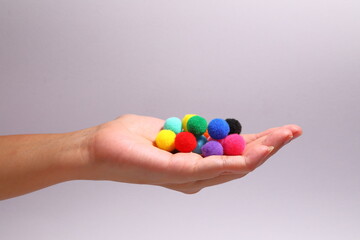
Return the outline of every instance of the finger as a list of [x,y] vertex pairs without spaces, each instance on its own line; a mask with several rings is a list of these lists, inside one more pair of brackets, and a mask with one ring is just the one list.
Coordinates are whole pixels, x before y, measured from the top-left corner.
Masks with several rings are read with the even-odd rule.
[[294,137],[291,130],[290,130],[286,128],[278,128],[275,130],[267,135],[265,135],[259,138],[247,145],[246,149],[245,147],[245,153],[247,150],[251,150],[251,147],[254,146],[261,144],[259,145],[273,146],[277,145],[282,142],[290,140]]
[[245,153],[246,155],[247,151],[251,151],[252,147],[260,144],[261,145],[267,146],[269,147],[273,147],[273,151],[256,166],[258,166],[262,165],[265,161],[273,155],[292,139],[294,138],[293,133],[292,131],[287,128],[281,128],[276,130],[272,133],[268,135],[258,139],[252,143],[248,145],[246,149],[245,148]]
[[259,133],[251,134],[241,134],[244,138],[247,144],[248,144],[262,137],[270,134],[277,129],[281,128],[279,127],[275,127],[277,128],[271,128]]
[[303,132],[301,127],[297,125],[293,124],[291,125],[287,125],[287,129],[291,130],[293,135],[293,139],[294,139],[302,135]]
[[260,133],[254,134],[244,134],[242,135],[248,144],[260,138],[270,134],[275,131],[281,129],[288,129],[293,132],[294,139],[302,134],[302,130],[300,126],[293,124],[289,124],[291,125],[287,125],[280,127],[271,128]]

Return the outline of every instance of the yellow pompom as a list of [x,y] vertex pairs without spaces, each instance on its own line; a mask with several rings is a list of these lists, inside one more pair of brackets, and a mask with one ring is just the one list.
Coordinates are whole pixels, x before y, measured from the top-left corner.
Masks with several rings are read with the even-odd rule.
[[184,130],[184,131],[188,131],[187,128],[187,123],[190,118],[197,115],[194,114],[187,114],[187,116],[186,114],[182,120],[182,126]]
[[155,140],[157,147],[163,150],[171,152],[171,151],[175,150],[175,141],[176,135],[173,131],[169,130],[161,130],[158,134]]

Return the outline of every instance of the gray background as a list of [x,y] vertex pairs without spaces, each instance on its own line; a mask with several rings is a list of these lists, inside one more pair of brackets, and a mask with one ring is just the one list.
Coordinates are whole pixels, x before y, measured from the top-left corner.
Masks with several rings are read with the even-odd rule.
[[195,195],[186,195],[158,187],[108,182],[77,181],[59,184],[27,195],[0,202],[0,238],[5,240],[22,239],[273,239],[360,239],[359,113],[360,65],[360,2],[356,0],[244,1],[161,1],[79,0],[53,1],[49,0],[25,1],[0,0],[0,134],[67,132],[96,125],[126,113],[144,114],[164,118],[175,116],[181,117],[187,113],[196,113],[210,119],[216,117],[235,117],[242,121],[245,133],[258,132],[271,127],[295,122],[304,128],[304,136],[289,145],[259,169],[242,179],[206,189]]

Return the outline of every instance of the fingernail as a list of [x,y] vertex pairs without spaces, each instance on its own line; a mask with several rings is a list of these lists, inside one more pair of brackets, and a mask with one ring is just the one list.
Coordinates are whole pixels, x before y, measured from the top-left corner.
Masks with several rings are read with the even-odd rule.
[[275,147],[273,146],[269,146],[268,149],[268,154],[269,154],[273,151]]
[[274,149],[276,147],[272,146],[268,146],[267,148],[267,152],[261,157],[256,165],[256,167],[258,167],[263,164],[266,159]]

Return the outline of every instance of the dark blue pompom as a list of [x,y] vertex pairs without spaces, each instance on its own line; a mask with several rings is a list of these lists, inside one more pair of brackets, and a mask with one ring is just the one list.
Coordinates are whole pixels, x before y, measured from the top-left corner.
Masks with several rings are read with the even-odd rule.
[[230,130],[229,124],[224,120],[219,118],[215,118],[217,119],[213,119],[208,125],[208,132],[211,138],[219,140],[224,138],[229,134]]

